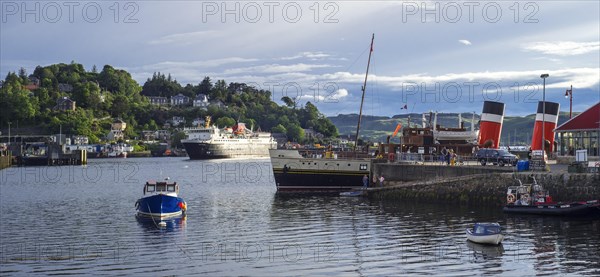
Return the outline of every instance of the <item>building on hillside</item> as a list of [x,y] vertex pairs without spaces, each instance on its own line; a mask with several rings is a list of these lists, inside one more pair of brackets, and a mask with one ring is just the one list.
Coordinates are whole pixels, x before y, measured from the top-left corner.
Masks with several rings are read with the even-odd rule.
[[171,138],[171,133],[167,130],[159,130],[155,131],[155,139],[163,141],[172,139]]
[[218,108],[227,108],[227,107],[222,101],[217,99],[218,100],[213,100],[209,101],[209,106],[214,106]]
[[57,105],[52,109],[59,111],[74,111],[76,108],[76,101],[74,101],[67,97],[62,97],[57,100]]
[[117,141],[122,140],[124,139],[124,135],[123,131],[119,130],[111,130],[108,134],[106,138],[110,141]]
[[176,95],[171,97],[171,105],[175,106],[180,105],[184,105],[189,103],[189,97],[186,96],[180,93]]
[[144,142],[152,142],[156,140],[155,131],[149,130],[143,130],[142,133],[142,138]]
[[199,107],[203,109],[205,109],[207,108],[209,104],[208,97],[204,94],[198,94],[193,101],[193,107]]
[[119,119],[115,119],[111,125],[111,129],[114,130],[119,130],[124,131],[126,129],[127,125],[123,120]]
[[200,118],[197,118],[192,121],[192,126],[199,127],[199,126],[203,126],[206,122],[205,120]]
[[558,137],[558,155],[565,156],[575,156],[575,150],[587,150],[588,156],[599,156],[600,134],[600,101],[580,114],[570,119],[559,126],[554,131]]
[[149,102],[153,105],[164,106],[169,104],[169,102],[168,98],[159,96],[148,96]]
[[184,117],[177,116],[173,116],[172,121],[171,119],[172,126],[176,127],[180,125],[181,124],[185,124],[186,121]]
[[271,133],[271,135],[273,138],[277,143],[277,147],[279,148],[283,148],[288,141],[287,135],[284,133]]

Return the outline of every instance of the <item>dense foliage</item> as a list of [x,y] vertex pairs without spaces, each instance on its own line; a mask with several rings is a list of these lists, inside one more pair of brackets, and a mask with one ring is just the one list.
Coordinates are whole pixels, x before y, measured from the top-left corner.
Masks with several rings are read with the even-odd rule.
[[[304,141],[304,129],[311,128],[328,138],[337,136],[338,132],[335,126],[309,102],[302,107],[295,105],[279,105],[272,100],[270,91],[256,89],[243,83],[227,83],[223,80],[213,81],[207,76],[199,84],[182,86],[170,76],[157,72],[141,86],[135,81],[127,71],[116,69],[106,64],[99,73],[95,67],[90,71],[86,71],[81,64],[73,62],[69,64],[56,64],[43,67],[39,65],[29,77],[23,68],[17,73],[8,73],[0,89],[0,125],[6,128],[9,122],[19,121],[20,126],[31,126],[42,129],[47,133],[56,133],[60,127],[63,133],[88,136],[93,143],[105,137],[110,128],[110,123],[117,117],[129,124],[125,132],[128,138],[140,137],[141,131],[162,129],[165,123],[175,116],[185,117],[188,127],[195,118],[204,118],[207,114],[221,127],[229,126],[236,121],[245,122],[247,126],[266,131],[286,133],[290,141]],[[172,97],[179,94],[185,95],[193,100],[198,94],[205,94],[212,103],[220,102],[227,108],[221,108],[217,105],[210,105],[206,110],[188,105],[167,107],[152,105],[146,96]],[[76,102],[76,109],[72,111],[61,111],[56,109],[57,101],[65,96]],[[282,99],[287,103],[290,99]]]

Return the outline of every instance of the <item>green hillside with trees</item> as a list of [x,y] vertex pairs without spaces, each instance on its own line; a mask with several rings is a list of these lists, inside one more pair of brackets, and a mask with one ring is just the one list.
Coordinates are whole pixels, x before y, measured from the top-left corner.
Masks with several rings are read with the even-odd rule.
[[[95,66],[87,72],[82,65],[72,62],[37,67],[30,76],[22,67],[18,73],[11,72],[7,75],[0,88],[0,127],[7,130],[8,124],[18,122],[19,127],[30,127],[40,134],[51,134],[58,133],[60,128],[66,134],[89,136],[90,143],[96,143],[106,136],[114,119],[119,118],[128,124],[125,134],[126,138],[139,138],[143,130],[160,130],[168,120],[176,116],[185,118],[188,127],[195,118],[203,118],[208,114],[220,127],[231,126],[237,121],[243,122],[257,130],[285,133],[291,141],[304,141],[304,129],[311,128],[327,137],[337,137],[337,128],[312,103],[308,102],[300,108],[290,99],[283,99],[286,104],[281,106],[274,102],[270,91],[256,89],[243,83],[227,83],[223,80],[212,81],[209,77],[205,77],[201,83],[182,86],[173,77],[157,72],[142,85],[138,84],[127,71],[114,68],[106,64],[99,73]],[[180,93],[193,99],[199,94],[206,94],[211,101],[220,101],[227,107],[208,106],[205,110],[190,104],[178,106],[162,106],[150,104],[148,96],[172,97]],[[66,97],[76,102],[76,108],[72,110],[61,110],[56,108],[59,101]]]

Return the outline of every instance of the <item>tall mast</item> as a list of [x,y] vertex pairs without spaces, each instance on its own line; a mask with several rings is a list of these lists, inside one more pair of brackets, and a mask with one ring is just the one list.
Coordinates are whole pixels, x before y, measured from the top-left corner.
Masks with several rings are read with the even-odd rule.
[[371,57],[373,50],[374,35],[373,33],[372,38],[368,60],[364,82],[362,88],[362,94],[358,121],[356,134],[354,148],[354,152],[356,152],[356,148],[358,143],[359,133],[362,116],[362,111],[365,94],[366,89],[366,85],[369,69]]

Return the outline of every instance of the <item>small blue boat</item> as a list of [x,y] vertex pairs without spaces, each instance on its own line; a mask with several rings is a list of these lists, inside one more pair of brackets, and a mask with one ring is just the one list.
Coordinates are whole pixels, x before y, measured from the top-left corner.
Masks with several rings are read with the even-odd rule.
[[178,197],[179,189],[179,185],[175,182],[170,183],[166,182],[158,182],[151,180],[144,185],[143,194],[145,196],[137,200],[135,204],[138,216],[143,216],[155,218],[166,218],[180,216],[186,213],[187,207],[186,203],[182,198]]

